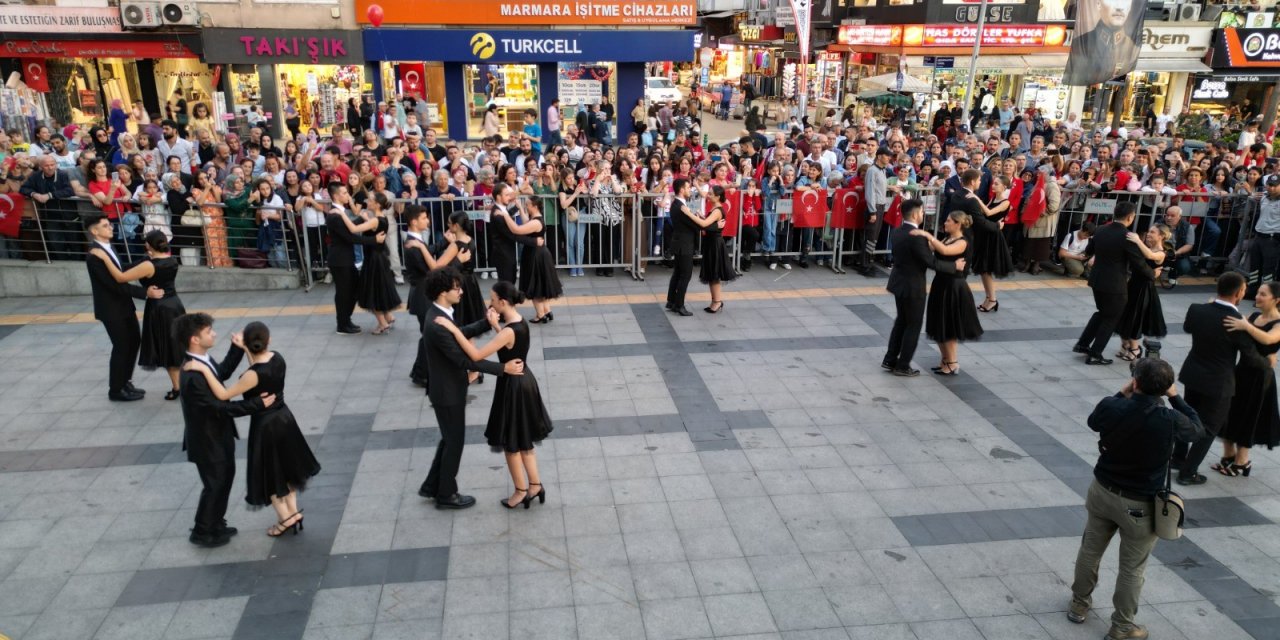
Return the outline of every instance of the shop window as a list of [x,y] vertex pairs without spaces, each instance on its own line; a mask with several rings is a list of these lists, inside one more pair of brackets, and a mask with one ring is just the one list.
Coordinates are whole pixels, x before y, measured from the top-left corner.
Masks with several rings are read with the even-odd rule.
[[504,137],[523,128],[522,113],[527,109],[539,110],[539,81],[536,65],[509,64],[505,65],[464,65],[468,132],[470,138],[483,138],[485,115],[491,105],[496,107],[495,111],[498,119],[498,133]]
[[610,103],[615,105],[615,116],[618,111],[629,112],[631,107],[619,109],[616,104],[616,64],[608,62],[585,62],[581,63],[558,63],[558,96],[566,117],[570,122],[580,106],[584,107],[591,104],[601,104],[601,97],[607,97]]
[[363,89],[363,67],[359,65],[276,65],[276,71],[279,75],[279,85],[282,96],[280,103],[282,110],[291,97],[299,112],[301,131],[316,129],[321,135],[331,133],[336,125],[340,126],[345,123],[348,100],[353,99],[360,101]]

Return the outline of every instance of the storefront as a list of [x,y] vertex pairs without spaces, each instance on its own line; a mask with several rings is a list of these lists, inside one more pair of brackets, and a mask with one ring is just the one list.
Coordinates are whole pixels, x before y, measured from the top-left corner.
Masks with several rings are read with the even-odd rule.
[[504,136],[521,128],[523,111],[535,109],[541,122],[552,99],[561,98],[566,121],[573,120],[569,105],[598,102],[600,96],[608,96],[615,106],[619,137],[630,131],[629,111],[643,95],[646,64],[656,60],[691,61],[694,55],[692,31],[592,30],[571,31],[560,30],[370,29],[364,33],[365,56],[372,60],[400,60],[415,57],[438,61],[442,64],[445,101],[445,125],[450,139],[474,139],[481,136],[485,114],[493,105],[500,121],[499,132]]
[[3,98],[5,116],[22,112],[31,122],[51,118],[59,122],[85,125],[105,121],[113,102],[119,100],[127,111],[137,102],[150,114],[162,116],[176,89],[188,103],[210,99],[212,94],[212,72],[197,60],[200,42],[195,34],[173,33],[162,34],[124,33],[121,27],[118,8],[39,7],[20,5],[0,5],[0,38],[4,43],[0,68],[6,77],[13,72],[19,73],[28,88],[23,90],[8,88]]
[[1244,29],[1228,28],[1219,30],[1214,38],[1210,73],[1196,77],[1192,82],[1189,109],[1194,112],[1221,115],[1229,111],[1235,114],[1245,110],[1251,115],[1260,115],[1260,110],[1280,82],[1280,29]]
[[380,88],[382,96],[395,95],[411,96],[426,105],[417,109],[420,116],[418,123],[424,127],[441,127],[447,118],[443,64],[439,62],[405,61],[379,63]]
[[282,136],[288,124],[287,112],[296,111],[299,132],[314,130],[324,136],[345,125],[347,100],[359,101],[364,94],[371,92],[363,62],[363,45],[360,31],[325,31],[266,29],[235,29],[209,28],[202,31],[206,63],[225,66],[220,89],[224,94],[219,110],[226,113],[222,120],[232,126],[242,125],[248,113],[254,109],[269,121],[272,135]]
[[[1126,77],[1125,94],[1121,104],[1123,121],[1130,124],[1141,122],[1148,109],[1159,115],[1167,109],[1175,117],[1182,112],[1189,98],[1188,87],[1196,75],[1209,73],[1211,69],[1204,62],[1212,37],[1212,23],[1171,23],[1165,24],[1148,22],[1143,31],[1140,55],[1135,70]],[[1081,114],[1084,121],[1096,121],[1094,112],[1096,87],[1072,87],[1070,111]]]

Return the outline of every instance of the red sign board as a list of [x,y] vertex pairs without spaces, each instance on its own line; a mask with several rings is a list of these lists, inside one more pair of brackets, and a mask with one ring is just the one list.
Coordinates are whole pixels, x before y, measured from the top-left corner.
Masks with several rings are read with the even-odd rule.
[[[844,25],[839,28],[837,39],[838,43],[855,46],[954,47],[973,46],[978,34],[977,25],[948,24],[940,25]],[[1049,24],[1025,25],[987,25],[983,29],[982,46],[1039,46],[1060,47],[1066,44],[1066,29],[1065,25]]]
[[841,44],[872,46],[898,46],[902,44],[902,25],[841,25],[837,34],[837,42]]
[[0,56],[23,58],[90,58],[109,57],[132,58],[194,58],[199,57],[180,42],[172,41],[88,41],[28,40],[9,40],[0,45]]

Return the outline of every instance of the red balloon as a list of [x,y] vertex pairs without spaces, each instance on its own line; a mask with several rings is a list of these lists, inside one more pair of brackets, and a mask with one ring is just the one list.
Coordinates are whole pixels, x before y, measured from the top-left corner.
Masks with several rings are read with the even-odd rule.
[[384,19],[384,12],[382,7],[377,4],[373,4],[368,7],[367,15],[369,22],[375,27],[380,27]]

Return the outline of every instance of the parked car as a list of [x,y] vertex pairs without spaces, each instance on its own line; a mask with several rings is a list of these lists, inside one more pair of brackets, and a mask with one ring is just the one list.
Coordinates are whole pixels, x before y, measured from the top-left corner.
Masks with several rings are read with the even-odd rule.
[[683,97],[679,89],[667,77],[646,77],[645,98],[649,104],[659,104],[667,102],[677,102],[682,101]]

